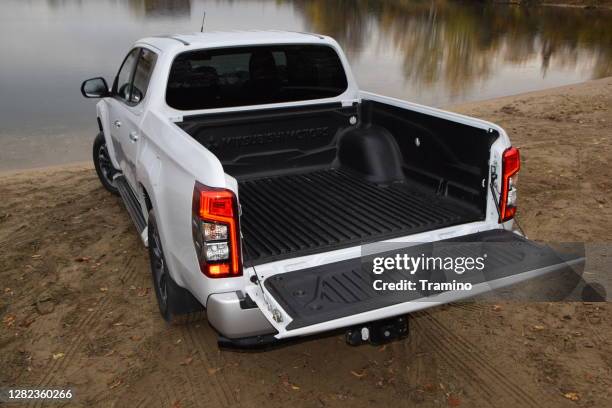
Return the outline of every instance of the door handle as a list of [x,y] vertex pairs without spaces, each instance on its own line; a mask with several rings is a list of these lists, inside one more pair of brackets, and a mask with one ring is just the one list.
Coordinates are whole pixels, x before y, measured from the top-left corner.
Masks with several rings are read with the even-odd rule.
[[139,138],[138,133],[135,131],[133,131],[129,133],[129,139],[134,142],[136,142]]
[[121,122],[119,120],[115,120],[114,122],[114,126],[118,128],[121,127]]

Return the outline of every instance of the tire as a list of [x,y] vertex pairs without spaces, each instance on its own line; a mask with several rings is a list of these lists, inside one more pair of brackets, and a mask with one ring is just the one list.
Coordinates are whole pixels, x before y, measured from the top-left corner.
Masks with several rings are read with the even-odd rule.
[[96,172],[104,188],[115,195],[119,195],[119,191],[114,184],[113,177],[120,170],[115,169],[111,162],[105,139],[103,133],[98,133],[94,141],[93,148],[93,160]]
[[179,286],[169,274],[162,246],[154,211],[150,210],[148,218],[148,244],[151,273],[155,292],[158,303],[160,313],[164,319],[169,323],[184,323],[190,321],[200,320],[203,315],[204,308],[194,296],[186,289]]

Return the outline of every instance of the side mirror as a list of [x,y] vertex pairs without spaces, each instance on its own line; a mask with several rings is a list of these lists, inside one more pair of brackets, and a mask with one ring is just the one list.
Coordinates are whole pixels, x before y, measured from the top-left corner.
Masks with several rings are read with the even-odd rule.
[[84,81],[81,86],[81,92],[84,97],[89,98],[100,98],[109,96],[110,94],[107,84],[104,78],[100,77],[96,77]]

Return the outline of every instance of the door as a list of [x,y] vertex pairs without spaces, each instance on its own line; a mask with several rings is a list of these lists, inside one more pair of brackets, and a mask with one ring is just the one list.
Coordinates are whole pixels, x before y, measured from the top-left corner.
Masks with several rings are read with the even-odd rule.
[[[390,251],[389,244],[378,243],[375,249],[364,247],[363,252],[374,254],[310,268],[260,277],[261,284],[249,286],[247,292],[278,332],[277,338],[302,336],[339,328],[352,326],[396,316],[494,291],[499,294],[501,289],[513,286],[517,291],[540,293],[541,287],[547,292],[545,300],[558,297],[565,298],[580,282],[584,261],[584,249],[579,247],[556,249],[536,243],[510,231],[495,229],[437,242],[413,244],[392,244],[396,249]],[[530,285],[539,280],[542,286],[537,288],[523,288],[520,284],[528,280]],[[420,267],[414,267],[413,261],[419,263]]]
[[112,89],[113,97],[109,99],[109,108],[110,130],[111,136],[116,158],[122,172],[127,175],[130,170],[127,161],[126,154],[124,150],[125,146],[122,142],[127,135],[125,132],[126,126],[124,126],[126,111],[128,108],[128,103],[131,93],[131,89],[134,70],[140,52],[140,48],[134,48],[128,53],[123,62],[114,81]]
[[124,175],[134,191],[137,191],[138,180],[136,170],[136,165],[142,144],[140,125],[142,120],[146,95],[151,75],[158,56],[151,50],[144,48],[134,48],[127,56],[118,74],[113,87],[113,96],[110,109],[111,125],[111,132],[118,160]]

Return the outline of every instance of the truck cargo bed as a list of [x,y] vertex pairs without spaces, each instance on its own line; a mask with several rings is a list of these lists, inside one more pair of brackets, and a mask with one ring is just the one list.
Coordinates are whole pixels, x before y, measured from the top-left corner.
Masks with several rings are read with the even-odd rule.
[[244,249],[245,266],[256,265],[278,260],[363,244],[479,220],[483,216],[480,212],[465,206],[458,200],[436,194],[409,181],[383,186],[368,182],[356,174],[343,170],[329,168],[303,173],[243,180],[239,182],[240,203],[242,208],[241,227],[244,237]]

